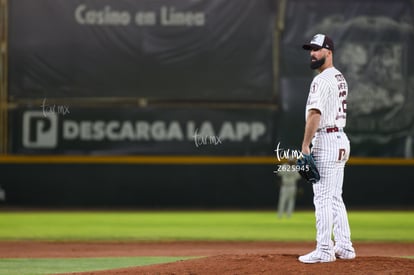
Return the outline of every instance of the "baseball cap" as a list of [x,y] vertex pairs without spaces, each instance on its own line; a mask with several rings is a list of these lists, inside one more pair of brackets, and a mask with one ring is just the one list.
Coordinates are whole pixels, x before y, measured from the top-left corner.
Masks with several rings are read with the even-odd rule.
[[326,35],[322,34],[316,34],[312,39],[309,44],[305,44],[301,47],[304,49],[307,50],[313,50],[311,49],[317,50],[323,48],[325,48],[329,50],[334,51],[334,44],[331,38]]

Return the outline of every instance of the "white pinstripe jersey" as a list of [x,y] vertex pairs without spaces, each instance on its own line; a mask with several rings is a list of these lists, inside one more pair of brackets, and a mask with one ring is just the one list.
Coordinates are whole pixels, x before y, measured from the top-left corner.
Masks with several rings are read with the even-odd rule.
[[342,73],[335,68],[331,67],[326,69],[322,72],[315,76],[311,84],[306,107],[305,118],[307,118],[308,111],[311,109],[318,109],[321,113],[321,119],[319,129],[330,127],[336,127],[343,128],[346,124],[346,100],[348,93],[348,85]]

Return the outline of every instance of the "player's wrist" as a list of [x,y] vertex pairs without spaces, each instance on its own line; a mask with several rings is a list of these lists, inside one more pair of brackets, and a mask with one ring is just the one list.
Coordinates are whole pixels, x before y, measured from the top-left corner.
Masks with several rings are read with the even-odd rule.
[[308,145],[309,146],[303,145],[302,146],[302,153],[305,154],[309,155],[310,153],[310,146]]

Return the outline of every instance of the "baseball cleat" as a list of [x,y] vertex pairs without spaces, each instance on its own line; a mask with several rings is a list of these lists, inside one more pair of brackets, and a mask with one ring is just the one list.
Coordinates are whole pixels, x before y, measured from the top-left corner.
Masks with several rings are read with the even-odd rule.
[[338,247],[335,247],[334,249],[336,257],[340,259],[343,259],[348,260],[356,258],[356,254],[354,249],[351,247],[350,249],[346,249]]
[[334,255],[331,255],[326,258],[323,258],[319,255],[322,253],[318,253],[316,250],[304,255],[299,257],[298,260],[303,263],[321,263],[334,262],[336,259]]

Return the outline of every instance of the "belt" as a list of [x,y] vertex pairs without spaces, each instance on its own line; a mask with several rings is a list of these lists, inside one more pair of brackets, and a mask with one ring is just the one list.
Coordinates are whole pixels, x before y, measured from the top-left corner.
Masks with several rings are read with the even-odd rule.
[[326,128],[318,129],[317,132],[321,132],[322,131],[328,133],[338,132],[342,132],[343,130],[342,128],[334,127],[328,127]]

